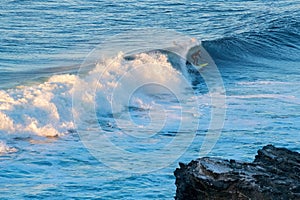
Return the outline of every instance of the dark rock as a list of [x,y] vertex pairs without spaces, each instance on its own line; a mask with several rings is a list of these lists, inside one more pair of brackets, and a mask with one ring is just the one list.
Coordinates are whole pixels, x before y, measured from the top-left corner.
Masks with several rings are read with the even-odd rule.
[[180,168],[175,169],[176,183],[177,188],[175,200],[195,200],[199,199],[222,200],[239,199],[244,200],[277,200],[300,199],[300,154],[284,148],[277,148],[271,145],[267,145],[260,150],[252,163],[238,162],[240,161],[204,157],[191,162],[186,165],[180,162]]

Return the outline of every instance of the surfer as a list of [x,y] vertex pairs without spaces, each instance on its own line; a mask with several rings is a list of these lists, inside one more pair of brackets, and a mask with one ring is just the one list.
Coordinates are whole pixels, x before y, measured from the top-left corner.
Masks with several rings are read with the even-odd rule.
[[196,67],[197,67],[198,70],[202,68],[203,67],[207,66],[210,63],[205,62],[205,59],[200,55],[202,54],[200,45],[197,45],[190,49],[187,55],[187,60]]
[[197,66],[198,64],[198,58],[202,57],[200,55],[201,52],[199,48],[196,52],[191,55],[192,61],[193,59],[193,64]]

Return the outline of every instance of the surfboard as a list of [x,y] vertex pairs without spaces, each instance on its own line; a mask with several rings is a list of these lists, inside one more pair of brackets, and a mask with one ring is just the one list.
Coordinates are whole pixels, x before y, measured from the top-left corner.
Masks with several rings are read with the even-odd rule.
[[202,63],[204,64],[196,65],[196,67],[198,67],[198,70],[208,65],[210,63]]

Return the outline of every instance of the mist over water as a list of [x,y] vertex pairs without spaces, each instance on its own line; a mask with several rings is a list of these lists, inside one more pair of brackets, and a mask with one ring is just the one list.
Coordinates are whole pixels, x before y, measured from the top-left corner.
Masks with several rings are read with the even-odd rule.
[[[129,56],[120,51],[117,56],[105,59],[105,63],[91,63],[87,67],[85,58],[95,48],[101,48],[101,43],[113,35],[138,28],[156,27],[175,31],[197,39],[211,56],[221,75],[226,92],[226,116],[220,137],[208,155],[251,162],[257,149],[269,143],[300,152],[299,120],[300,98],[300,42],[300,1],[202,1],[161,2],[151,1],[91,1],[87,0],[35,1],[2,0],[0,10],[1,20],[0,77],[0,198],[66,198],[135,199],[172,199],[175,193],[175,179],[173,174],[178,162],[187,162],[198,157],[210,124],[213,106],[211,98],[217,99],[222,93],[210,91],[201,73],[208,73],[211,68],[203,66],[200,73],[179,56],[162,50],[147,51]],[[135,155],[146,155],[150,152],[161,152],[154,160],[127,160],[117,156],[114,151],[106,152],[107,156],[101,160],[87,148],[77,128],[73,101],[76,83],[88,95],[80,97],[85,113],[82,129],[88,134],[102,139],[107,138],[115,145]],[[179,156],[166,165],[148,173],[140,173],[120,170],[130,162],[140,166],[165,163],[172,153]],[[189,137],[194,136],[185,151],[175,149],[161,150],[177,136]],[[139,88],[134,88],[144,82],[157,84],[147,84]],[[111,67],[100,75],[105,66]],[[93,88],[95,96],[88,96]],[[76,73],[83,68],[82,74]],[[129,93],[130,87],[135,92]],[[149,133],[152,137],[144,137]],[[113,90],[116,95],[111,96]],[[98,131],[100,125],[102,132]]]

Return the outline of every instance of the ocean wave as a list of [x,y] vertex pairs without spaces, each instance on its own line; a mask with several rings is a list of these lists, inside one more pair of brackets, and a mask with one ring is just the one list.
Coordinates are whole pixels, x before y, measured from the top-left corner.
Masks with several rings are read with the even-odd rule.
[[299,20],[295,18],[288,17],[284,18],[279,18],[268,21],[265,28],[257,31],[250,31],[209,41],[203,41],[203,45],[206,49],[211,55],[214,59],[226,62],[237,62],[243,60],[251,62],[256,62],[258,59],[255,58],[264,58],[272,60],[280,60],[299,61],[300,55],[300,28]]
[[[139,90],[142,94],[130,100],[132,105],[128,105],[128,88],[137,86],[142,86],[145,81],[151,83],[160,84],[167,88],[172,88],[172,92],[177,93],[185,90],[186,84],[181,73],[172,66],[168,59],[167,55],[157,52],[139,54],[132,60],[125,59],[121,52],[117,57],[108,59],[103,63],[98,63],[93,70],[89,71],[85,76],[81,76],[74,74],[53,75],[44,82],[38,84],[28,85],[21,85],[13,89],[0,90],[0,132],[11,133],[25,133],[34,134],[39,136],[52,137],[62,136],[75,128],[72,115],[77,116],[72,107],[74,101],[81,101],[89,104],[92,108],[96,108],[99,115],[108,115],[121,112],[127,106],[134,106],[143,109],[148,109],[155,106],[155,103],[147,100],[147,95],[153,95],[165,92],[160,87],[145,87]],[[73,97],[75,84],[77,90],[82,90],[82,96]],[[84,116],[86,120],[95,116]],[[111,103],[115,105],[114,110],[111,110]],[[106,66],[110,66],[108,70],[104,70]],[[90,90],[96,88],[96,92]],[[101,78],[98,74],[102,74]],[[89,109],[85,107],[82,109]]]

